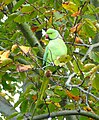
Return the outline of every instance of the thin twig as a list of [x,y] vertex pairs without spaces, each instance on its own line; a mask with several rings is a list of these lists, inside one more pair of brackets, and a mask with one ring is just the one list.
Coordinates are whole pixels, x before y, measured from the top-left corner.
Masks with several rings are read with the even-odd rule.
[[[91,46],[87,44],[82,43],[84,44],[78,44],[74,43],[74,46],[80,46],[89,48]],[[65,44],[69,44],[73,45],[73,42],[65,42]]]
[[87,57],[92,50],[93,48],[98,47],[99,47],[99,43],[96,43],[92,45],[91,44],[85,55],[81,60],[83,63]]

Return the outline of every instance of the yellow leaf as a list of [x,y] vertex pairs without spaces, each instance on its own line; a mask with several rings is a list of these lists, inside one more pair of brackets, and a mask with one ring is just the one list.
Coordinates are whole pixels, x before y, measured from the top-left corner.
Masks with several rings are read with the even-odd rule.
[[86,106],[82,108],[85,109],[83,110],[94,113],[94,111],[88,106]]
[[89,63],[87,64],[85,64],[83,70],[84,71],[90,71],[94,66],[95,68],[95,64]]
[[60,108],[61,107],[59,103],[54,103],[56,106]]
[[6,97],[6,93],[0,92],[0,96],[4,97],[5,95]]
[[11,49],[13,53],[13,51],[19,46],[16,44],[14,44]]
[[0,3],[0,10],[3,10],[4,4],[5,3]]
[[29,47],[23,46],[19,46],[19,47],[22,51],[23,53],[27,55],[30,51],[32,49]]
[[97,72],[98,70],[99,72],[99,65],[98,65],[94,67],[90,70],[89,75],[90,73],[90,75]]
[[46,104],[51,104],[53,102],[51,101],[47,101]]
[[78,11],[78,7],[75,3],[68,1],[70,2],[63,2],[62,5],[63,8],[70,11],[70,12],[74,13]]
[[52,24],[53,20],[53,16],[51,14],[51,17],[49,19],[49,23]]
[[0,60],[4,60],[9,57],[10,53],[10,50],[4,52],[2,52],[4,53],[0,55]]
[[1,60],[0,58],[0,65],[1,67],[7,65],[12,62],[12,59],[8,58],[5,58]]
[[3,54],[4,51],[0,51],[0,55]]

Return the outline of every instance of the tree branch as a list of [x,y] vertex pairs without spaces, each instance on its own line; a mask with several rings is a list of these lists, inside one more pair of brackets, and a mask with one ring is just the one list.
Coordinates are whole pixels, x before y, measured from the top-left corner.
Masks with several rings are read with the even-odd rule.
[[[2,113],[6,116],[9,116],[15,112],[18,112],[14,109],[13,108],[13,107],[6,99],[1,96],[0,97],[0,113]],[[11,120],[16,120],[16,117],[15,117]]]
[[39,50],[39,55],[42,56],[43,54],[43,49],[39,42],[35,36],[30,28],[30,27],[27,23],[23,23],[21,24],[17,24],[24,36],[27,40],[31,46],[32,47],[36,47],[37,46]]
[[[71,80],[76,74],[77,73],[72,73],[67,80],[65,84],[67,87],[76,87],[77,88],[86,94],[90,95],[96,99],[99,100],[99,98],[95,96],[91,93],[87,91],[86,91],[77,85],[72,85],[70,84]],[[99,43],[95,43],[95,44],[89,46],[89,48],[86,53],[85,55],[81,60],[81,62],[84,62],[86,59],[88,55],[92,50],[94,48],[99,46]]]
[[[99,116],[90,112],[85,111],[81,110],[82,111],[72,110],[63,110],[65,111],[53,112],[51,113],[50,116],[52,118],[60,116],[64,116],[75,115],[79,115],[88,117],[92,118],[96,120],[99,120]],[[33,120],[39,120],[43,119],[48,118],[48,114],[43,114],[41,115],[35,116],[34,115]]]
[[[88,55],[92,50],[94,48],[99,46],[99,43],[95,43],[97,44],[90,45],[90,46],[84,57],[81,59],[81,62],[84,62]],[[76,74],[77,73],[72,73],[69,77],[65,84],[67,84],[65,85],[70,87],[71,85],[70,84],[71,80]]]

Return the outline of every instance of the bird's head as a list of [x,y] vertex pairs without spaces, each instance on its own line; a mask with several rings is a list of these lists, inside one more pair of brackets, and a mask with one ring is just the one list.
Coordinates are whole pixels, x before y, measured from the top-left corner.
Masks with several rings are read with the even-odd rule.
[[53,40],[59,37],[61,38],[61,37],[58,31],[54,29],[50,28],[46,31],[46,35],[45,35],[47,39],[52,40]]

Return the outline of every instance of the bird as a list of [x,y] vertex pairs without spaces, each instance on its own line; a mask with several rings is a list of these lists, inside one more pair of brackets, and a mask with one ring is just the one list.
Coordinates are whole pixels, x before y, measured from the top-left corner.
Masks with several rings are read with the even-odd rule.
[[49,41],[48,45],[46,46],[45,51],[43,57],[43,66],[46,65],[44,66],[51,65],[53,63],[54,65],[54,62],[57,58],[62,56],[63,55],[67,55],[67,45],[66,47],[65,43],[62,38],[58,31],[52,28],[49,28],[46,32],[46,36],[45,34],[46,37]]

